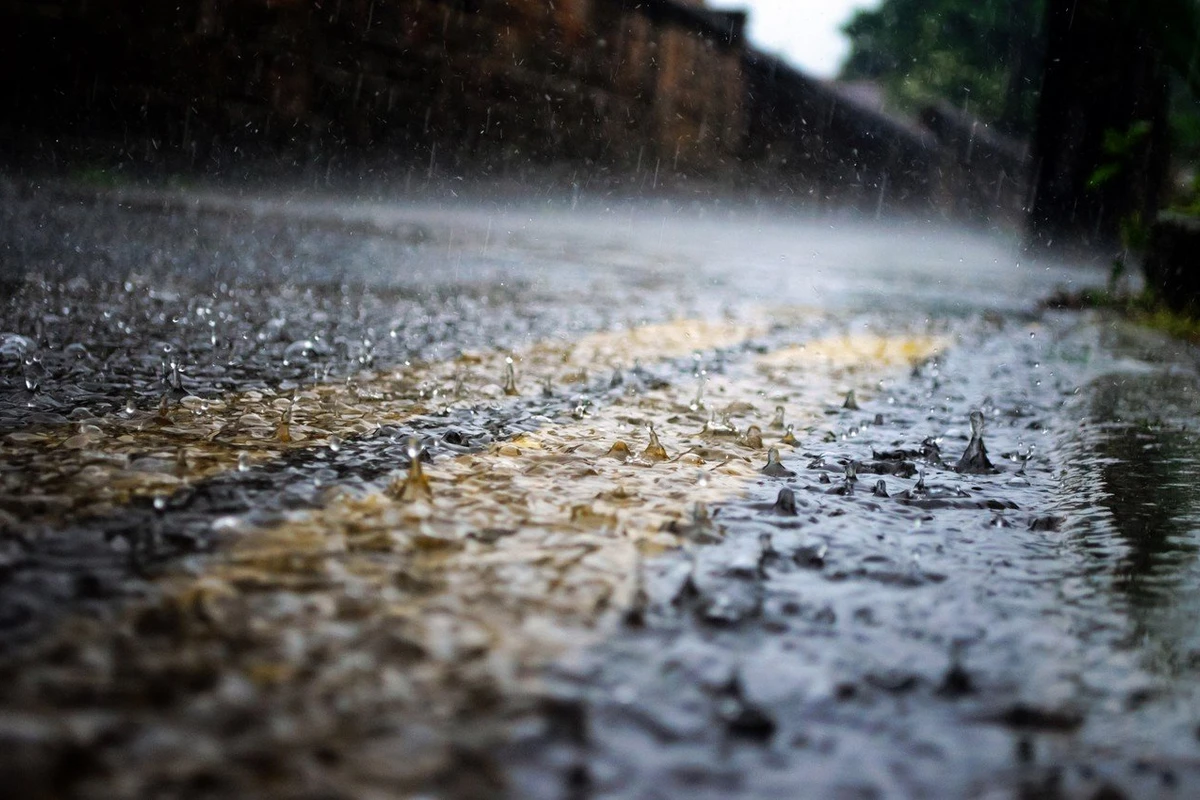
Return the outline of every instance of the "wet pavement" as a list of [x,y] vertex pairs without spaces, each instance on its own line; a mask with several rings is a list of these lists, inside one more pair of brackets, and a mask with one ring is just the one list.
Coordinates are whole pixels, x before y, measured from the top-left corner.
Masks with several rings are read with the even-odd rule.
[[1197,351],[1102,315],[1038,310],[1055,287],[1103,283],[1104,274],[1021,261],[1010,238],[912,219],[864,221],[710,202],[401,202],[300,193],[105,190],[0,184],[0,259],[7,282],[0,317],[0,776],[28,796],[557,797],[1193,796],[1200,785],[1200,638],[1197,634]]

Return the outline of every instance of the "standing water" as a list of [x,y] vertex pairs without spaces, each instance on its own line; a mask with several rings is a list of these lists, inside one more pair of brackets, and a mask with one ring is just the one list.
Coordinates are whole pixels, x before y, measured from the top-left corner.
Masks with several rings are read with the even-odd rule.
[[1057,282],[1103,281],[1104,275],[1017,266],[1007,243],[968,234],[700,209],[477,210],[223,198],[222,214],[170,197],[160,204],[61,206],[31,192],[4,205],[0,253],[39,266],[0,300],[0,767],[30,794],[132,796],[166,793],[391,795],[566,797],[869,795],[1189,796],[1200,790],[1196,530],[1200,529],[1195,352],[1102,318],[1036,311]]

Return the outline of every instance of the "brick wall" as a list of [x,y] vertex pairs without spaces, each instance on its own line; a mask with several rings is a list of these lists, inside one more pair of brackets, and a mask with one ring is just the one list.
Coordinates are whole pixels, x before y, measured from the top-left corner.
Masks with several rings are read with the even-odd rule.
[[272,148],[327,143],[390,148],[421,160],[508,162],[578,160],[624,166],[652,158],[686,170],[707,171],[728,163],[741,144],[740,23],[724,32],[711,21],[725,17],[664,0],[340,0],[176,0],[167,4],[140,0],[10,0],[0,12],[0,66],[19,79],[0,91],[13,120],[93,134],[127,134],[137,129],[168,146],[203,152],[217,141]]
[[1025,154],[1013,145],[978,133],[970,121],[948,112],[929,115],[924,126],[890,117],[776,59],[747,48],[742,37],[745,15],[712,11],[696,0],[201,0],[4,0],[0,13],[0,101],[8,112],[0,127],[0,141],[45,141],[67,136],[113,139],[147,156],[170,151],[203,163],[237,150],[285,156],[299,163],[359,149],[434,175],[492,176],[550,163],[567,164],[585,174],[633,175],[644,186],[648,175],[704,175],[792,198],[879,212],[912,207],[949,215],[989,218],[998,204],[1010,219],[1019,219],[1025,190]]

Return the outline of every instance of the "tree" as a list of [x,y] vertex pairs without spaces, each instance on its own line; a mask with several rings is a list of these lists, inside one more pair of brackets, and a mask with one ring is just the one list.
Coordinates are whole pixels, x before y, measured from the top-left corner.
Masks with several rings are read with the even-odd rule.
[[1163,27],[1182,14],[1195,14],[1193,0],[1090,0],[1051,0],[1046,10],[1047,54],[1034,147],[1035,198],[1029,215],[1029,243],[1039,250],[1084,249],[1117,251],[1123,246],[1122,233],[1152,220],[1159,207],[1168,166],[1169,131],[1167,63],[1190,70],[1184,62],[1192,57],[1178,31]]
[[1043,45],[1042,20],[1045,0],[885,0],[877,10],[860,11],[844,28],[851,41],[851,51],[840,77],[849,80],[871,80],[881,83],[899,107],[911,109],[934,100],[946,100],[1008,133],[1024,137],[1032,132]]

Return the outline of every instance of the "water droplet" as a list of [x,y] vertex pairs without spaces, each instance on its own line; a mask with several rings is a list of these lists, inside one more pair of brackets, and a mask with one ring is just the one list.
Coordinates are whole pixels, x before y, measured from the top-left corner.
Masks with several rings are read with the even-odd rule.
[[741,440],[744,446],[754,449],[762,449],[763,445],[762,434],[761,429],[756,425],[750,425],[747,429]]
[[791,488],[785,487],[779,490],[776,500],[771,510],[777,514],[789,516],[797,516],[797,510],[796,500],[794,492]]
[[241,451],[238,453],[237,464],[237,471],[243,473],[249,471],[251,464],[251,458],[249,453],[245,451]]
[[794,477],[796,473],[786,468],[781,462],[779,450],[775,447],[771,447],[768,452],[768,457],[766,465],[759,471],[763,474],[772,477]]
[[[774,429],[785,429],[785,407],[781,405],[776,407],[774,417],[769,426]],[[787,426],[787,427],[790,432],[791,426]]]
[[171,422],[169,414],[170,396],[165,392],[160,398],[157,408],[157,418],[159,423],[169,423]]
[[336,435],[333,435],[329,437],[327,444],[330,451],[334,453],[340,452],[342,443],[342,439]]
[[280,422],[276,430],[276,437],[279,442],[286,444],[292,442],[291,428],[292,412],[292,405],[290,404],[282,413]]
[[956,470],[961,473],[976,474],[990,474],[997,471],[988,458],[983,438],[985,419],[982,413],[977,409],[970,412],[971,435],[967,448],[955,466]]
[[612,445],[612,446],[606,454],[607,457],[614,458],[624,462],[631,457],[631,452],[628,444],[623,441],[619,440]]
[[668,459],[667,453],[660,441],[653,425],[648,425],[649,441],[648,445],[642,453],[641,458],[648,461],[664,461]]
[[859,410],[859,406],[857,402],[854,389],[850,389],[847,393],[844,401],[842,405],[843,408],[849,410]]
[[793,446],[797,445],[797,440],[794,434],[794,427],[792,424],[788,424],[784,435],[781,439],[781,444],[785,444]]
[[689,409],[694,412],[704,408],[704,403],[703,398],[706,380],[702,376],[698,382],[696,394],[689,405]]
[[510,396],[515,396],[520,394],[516,384],[514,363],[512,357],[506,357],[505,363],[503,389],[504,394]]
[[419,436],[409,436],[406,445],[406,453],[410,462],[407,474],[403,480],[397,479],[388,488],[388,494],[404,502],[412,502],[423,499],[428,500],[432,499],[432,491],[428,479],[424,474],[421,462],[423,450]]
[[844,476],[846,481],[849,482],[857,481],[857,462],[850,460],[845,466]]

